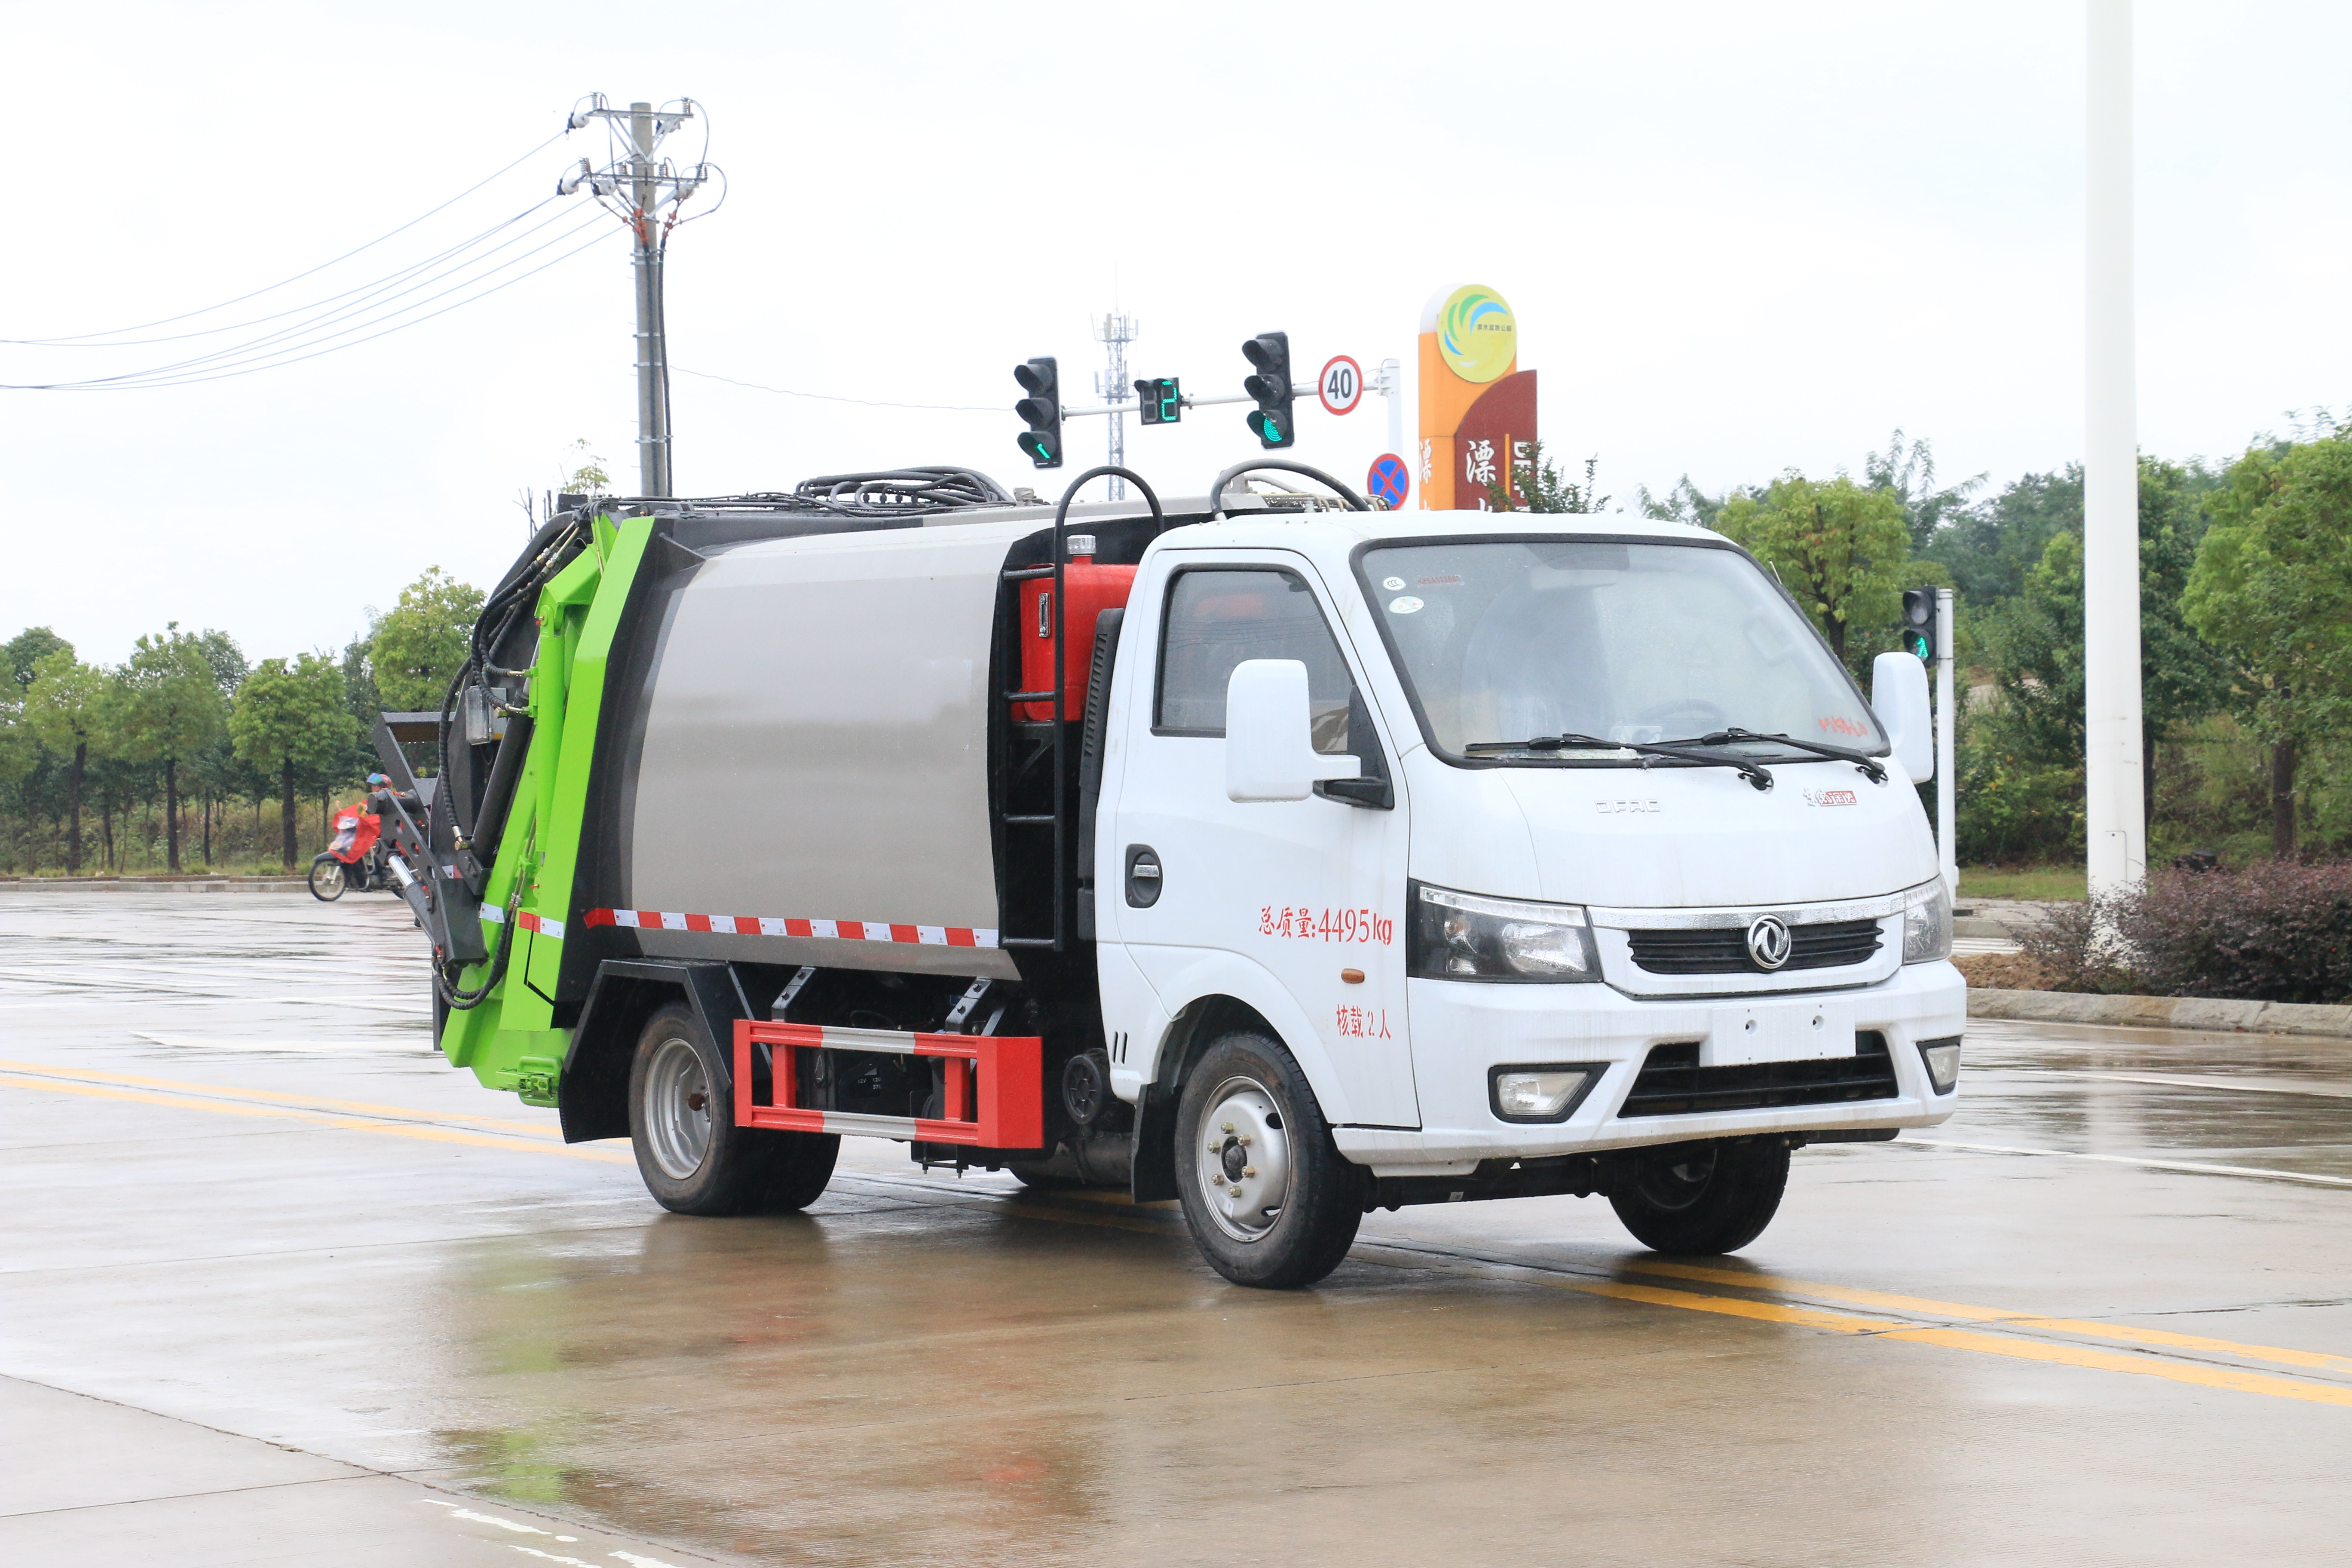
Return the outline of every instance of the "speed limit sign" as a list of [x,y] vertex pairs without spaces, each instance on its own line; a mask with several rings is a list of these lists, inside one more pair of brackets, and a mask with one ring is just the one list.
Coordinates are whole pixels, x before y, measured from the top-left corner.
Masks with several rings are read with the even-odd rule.
[[1326,410],[1334,415],[1345,415],[1352,411],[1360,401],[1364,390],[1362,374],[1359,363],[1347,355],[1333,357],[1323,368],[1318,388],[1319,399]]

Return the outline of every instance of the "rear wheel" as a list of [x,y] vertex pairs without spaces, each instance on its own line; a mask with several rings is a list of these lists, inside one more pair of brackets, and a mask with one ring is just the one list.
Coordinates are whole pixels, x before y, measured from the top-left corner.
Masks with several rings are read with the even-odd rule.
[[1786,1187],[1790,1151],[1781,1139],[1768,1138],[1739,1141],[1709,1141],[1663,1145],[1633,1152],[1628,1158],[1628,1173],[1609,1199],[1620,1219],[1637,1240],[1656,1252],[1706,1256],[1734,1251],[1757,1238],[1774,1216]]
[[640,1173],[656,1200],[673,1212],[706,1215],[803,1209],[825,1191],[840,1142],[836,1135],[746,1129],[733,1123],[730,1085],[726,1062],[689,1006],[674,1004],[653,1014],[641,1036],[632,1067],[629,1092],[631,1136]]
[[345,889],[347,880],[343,865],[330,855],[322,855],[314,859],[309,874],[309,888],[313,896],[322,901],[332,901],[340,898]]
[[1362,1171],[1341,1156],[1304,1074],[1283,1046],[1261,1034],[1236,1031],[1219,1039],[1192,1070],[1180,1100],[1176,1152],[1178,1189],[1189,1227],[1206,1260],[1229,1280],[1246,1286],[1283,1289],[1313,1284],[1342,1262],[1361,1222]]

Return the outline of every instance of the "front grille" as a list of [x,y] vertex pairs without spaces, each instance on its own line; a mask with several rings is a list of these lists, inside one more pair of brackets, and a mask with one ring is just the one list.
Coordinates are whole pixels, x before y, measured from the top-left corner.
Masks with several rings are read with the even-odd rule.
[[1700,1067],[1698,1042],[1664,1044],[1652,1047],[1618,1115],[1624,1119],[1779,1107],[1818,1105],[1895,1098],[1896,1078],[1885,1036],[1875,1030],[1857,1033],[1855,1053],[1850,1057],[1710,1067]]
[[[1697,974],[1765,973],[1748,955],[1746,927],[1628,931],[1633,962],[1646,972],[1665,974]],[[1780,972],[1849,966],[1867,962],[1880,947],[1880,927],[1875,920],[1859,920],[1791,925],[1791,954]]]

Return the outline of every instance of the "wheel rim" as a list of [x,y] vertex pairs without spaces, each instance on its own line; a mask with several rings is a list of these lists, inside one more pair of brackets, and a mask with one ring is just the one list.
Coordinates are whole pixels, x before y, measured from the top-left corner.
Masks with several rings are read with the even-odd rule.
[[1706,1194],[1717,1170],[1718,1151],[1711,1144],[1700,1152],[1655,1152],[1641,1160],[1636,1167],[1635,1184],[1640,1195],[1655,1209],[1677,1211],[1692,1207]]
[[674,1037],[661,1043],[646,1073],[644,1107],[647,1141],[656,1165],[672,1180],[688,1180],[700,1168],[711,1141],[710,1095],[707,1073],[700,1057],[687,1040]]
[[1207,1098],[1210,1109],[1198,1128],[1196,1172],[1201,1196],[1213,1221],[1227,1236],[1245,1243],[1260,1240],[1275,1228],[1289,1194],[1293,1168],[1286,1121],[1271,1091],[1252,1078],[1237,1077],[1222,1082]]
[[345,889],[343,868],[340,863],[331,859],[313,866],[310,879],[313,890],[323,898],[332,900]]

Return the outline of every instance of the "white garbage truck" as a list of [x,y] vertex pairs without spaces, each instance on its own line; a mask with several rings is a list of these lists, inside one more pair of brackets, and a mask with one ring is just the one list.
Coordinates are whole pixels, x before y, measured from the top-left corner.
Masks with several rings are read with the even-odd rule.
[[[1932,768],[1926,675],[1910,655],[1881,655],[1866,698],[1769,571],[1724,536],[1630,515],[1381,510],[1312,468],[1264,459],[1221,473],[1201,500],[1101,501],[1043,503],[967,469],[828,477],[778,494],[575,505],[547,526],[490,598],[437,722],[439,781],[421,816],[388,807],[434,954],[439,1039],[451,1062],[559,1112],[568,1140],[629,1136],[653,1197],[688,1215],[802,1208],[824,1191],[842,1134],[897,1139],[924,1165],[1007,1170],[1033,1185],[1118,1185],[1139,1202],[1176,1200],[1208,1263],[1237,1283],[1292,1288],[1335,1268],[1368,1211],[1397,1205],[1556,1194],[1603,1195],[1639,1242],[1667,1253],[1717,1254],[1748,1244],[1775,1215],[1795,1150],[1938,1124],[1953,1112],[1966,1005],[1950,954],[1951,904],[1915,784]],[[378,748],[413,797],[406,752],[387,732]]]

